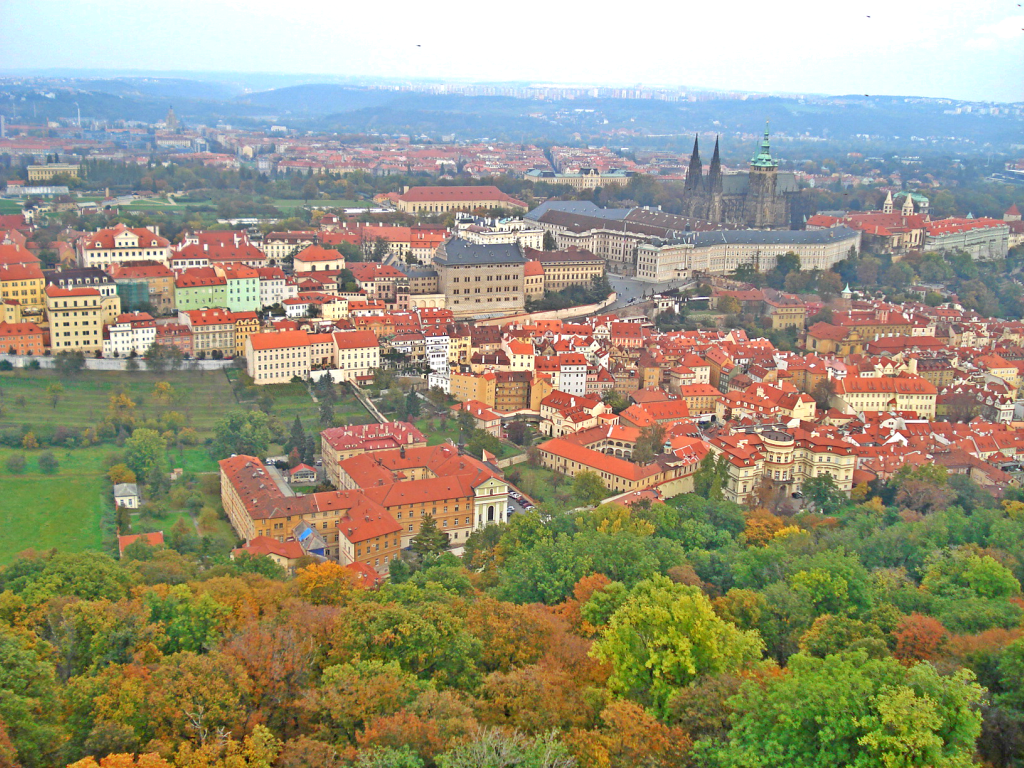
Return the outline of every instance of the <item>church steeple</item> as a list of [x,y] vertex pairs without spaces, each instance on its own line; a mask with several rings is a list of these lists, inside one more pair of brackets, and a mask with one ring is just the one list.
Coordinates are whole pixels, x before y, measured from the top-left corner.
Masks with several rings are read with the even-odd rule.
[[699,139],[695,134],[695,140],[684,188],[687,190],[698,190],[702,188],[703,184],[703,168],[699,153]]
[[767,120],[763,139],[760,146],[760,150],[751,161],[752,168],[776,168],[777,164],[772,158],[770,152],[769,124]]
[[708,175],[708,187],[713,192],[721,188],[721,178],[722,178],[720,157],[719,144],[719,138],[717,135]]

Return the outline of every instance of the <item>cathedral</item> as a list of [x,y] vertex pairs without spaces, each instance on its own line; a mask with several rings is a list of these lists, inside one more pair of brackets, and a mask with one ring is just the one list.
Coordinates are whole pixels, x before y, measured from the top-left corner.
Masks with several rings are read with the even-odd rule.
[[751,159],[749,172],[722,174],[717,137],[709,170],[705,176],[696,136],[684,188],[683,215],[708,221],[721,226],[766,229],[789,229],[791,225],[791,197],[799,192],[795,177],[791,172],[780,172],[770,153],[769,133],[767,127],[758,153]]

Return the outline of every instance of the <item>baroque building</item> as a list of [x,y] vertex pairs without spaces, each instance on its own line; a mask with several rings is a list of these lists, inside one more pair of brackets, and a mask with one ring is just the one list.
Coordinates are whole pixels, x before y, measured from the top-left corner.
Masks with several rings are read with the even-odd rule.
[[699,141],[696,136],[684,188],[683,215],[697,219],[703,219],[719,225],[769,229],[789,228],[791,217],[791,198],[799,192],[793,173],[778,171],[778,163],[771,157],[769,133],[767,126],[757,154],[751,159],[749,172],[723,174],[717,137],[710,166],[705,176],[699,152]]

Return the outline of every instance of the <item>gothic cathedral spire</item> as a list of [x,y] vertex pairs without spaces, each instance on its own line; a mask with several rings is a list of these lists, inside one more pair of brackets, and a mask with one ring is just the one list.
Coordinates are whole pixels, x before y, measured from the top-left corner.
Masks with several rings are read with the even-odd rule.
[[699,153],[699,140],[695,134],[695,140],[684,188],[687,190],[700,190],[703,186],[703,168]]

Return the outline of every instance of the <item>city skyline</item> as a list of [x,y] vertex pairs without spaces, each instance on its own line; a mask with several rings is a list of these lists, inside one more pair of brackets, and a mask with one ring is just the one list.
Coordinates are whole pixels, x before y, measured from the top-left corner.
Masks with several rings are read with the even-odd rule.
[[607,86],[686,86],[697,89],[776,93],[897,95],[1007,102],[1024,101],[1024,79],[1018,73],[1024,15],[1016,2],[1001,2],[973,8],[943,0],[922,11],[918,8],[870,3],[827,10],[802,0],[771,8],[742,0],[729,11],[726,27],[717,9],[667,12],[658,29],[678,29],[671,40],[652,39],[650,15],[614,19],[615,35],[606,32],[611,11],[598,3],[583,16],[573,7],[529,5],[515,15],[484,14],[469,4],[457,3],[441,15],[383,19],[375,9],[356,7],[334,17],[315,4],[298,0],[283,14],[280,5],[260,0],[246,4],[184,0],[175,4],[176,15],[119,0],[103,4],[6,0],[0,9],[4,24],[0,26],[1,68],[6,71],[63,69],[171,72],[252,72],[323,77],[362,77]]

